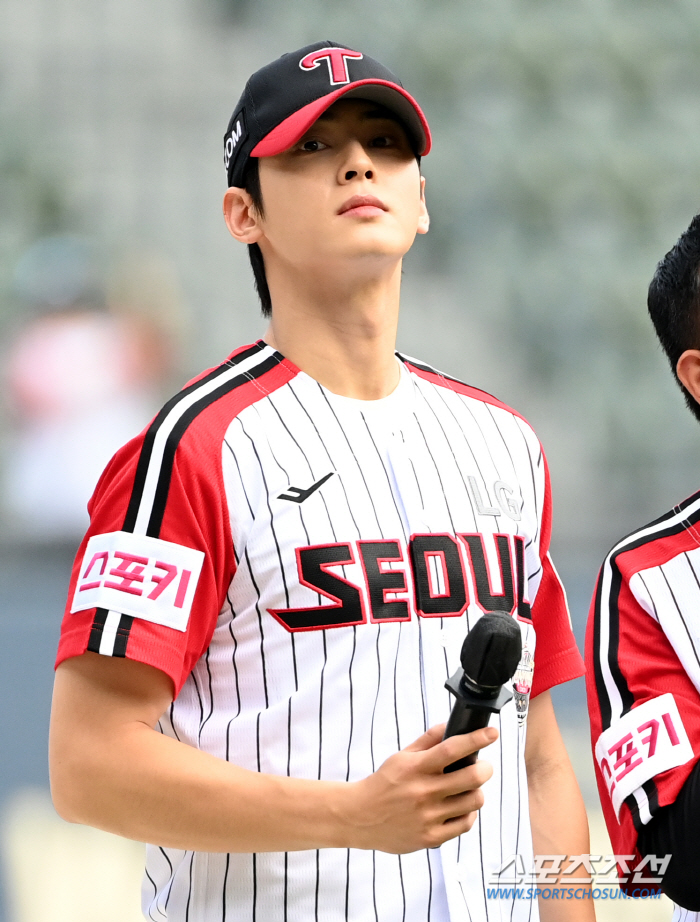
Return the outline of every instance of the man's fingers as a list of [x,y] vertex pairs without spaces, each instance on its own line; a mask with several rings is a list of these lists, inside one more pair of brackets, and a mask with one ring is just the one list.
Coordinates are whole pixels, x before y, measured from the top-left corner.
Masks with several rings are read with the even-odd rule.
[[489,761],[483,760],[478,760],[474,764],[454,772],[445,774],[443,783],[440,789],[446,805],[449,809],[452,802],[465,793],[479,788],[493,776],[493,768]]
[[372,848],[395,853],[410,852],[420,848],[436,846],[470,828],[484,802],[481,786],[491,777],[493,770],[488,761],[480,761],[454,772],[444,773],[445,766],[470,753],[486,747],[498,737],[495,728],[484,728],[465,735],[443,740],[444,725],[433,727],[403,750],[390,756],[375,773],[350,786],[351,799],[349,809],[349,821],[360,848]]
[[405,751],[424,751],[432,748],[441,742],[445,729],[445,723],[430,728],[420,737],[412,743],[405,747]]
[[431,747],[430,751],[426,753],[424,767],[429,771],[441,771],[447,766],[471,753],[478,751],[486,747],[496,740],[499,732],[493,727],[487,727],[467,734],[462,734],[451,737]]
[[463,815],[452,817],[440,825],[433,847],[437,847],[447,841],[469,831],[472,827],[478,816],[478,810],[473,810]]
[[[474,787],[473,789],[463,791],[455,795],[447,797],[443,800],[441,813],[443,821],[449,821],[472,812],[477,811],[483,807],[485,800],[485,795],[481,787]],[[492,775],[492,771],[488,771],[488,777]]]

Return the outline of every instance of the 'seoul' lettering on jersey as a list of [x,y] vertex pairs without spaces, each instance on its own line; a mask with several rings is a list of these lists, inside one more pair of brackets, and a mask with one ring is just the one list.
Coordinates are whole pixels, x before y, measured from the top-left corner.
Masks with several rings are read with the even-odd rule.
[[111,610],[185,632],[204,558],[204,552],[156,538],[124,532],[112,532],[91,537],[85,551],[70,613],[96,608]]
[[476,604],[485,612],[501,611],[530,621],[531,609],[525,597],[524,540],[522,536],[498,533],[486,538],[491,544],[491,554],[482,533],[452,534],[429,533],[412,535],[407,546],[400,540],[360,540],[296,548],[299,582],[327,600],[326,604],[305,608],[267,609],[289,631],[318,630],[374,622],[410,620],[413,612],[422,617],[459,617],[469,605],[471,585]]
[[683,764],[693,758],[693,751],[672,693],[666,693],[634,708],[600,735],[595,748],[595,755],[618,818],[622,804],[626,798],[650,779],[664,771]]

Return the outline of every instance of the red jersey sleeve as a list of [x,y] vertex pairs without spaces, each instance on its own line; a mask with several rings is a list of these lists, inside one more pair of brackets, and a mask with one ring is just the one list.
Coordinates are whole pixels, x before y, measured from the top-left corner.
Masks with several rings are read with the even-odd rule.
[[540,560],[542,575],[531,611],[532,619],[536,634],[535,666],[531,696],[535,697],[552,687],[582,676],[585,671],[583,661],[574,637],[565,591],[549,554],[552,514],[549,472],[544,452],[541,459],[544,467],[544,500],[541,521],[540,546]]
[[[587,695],[596,778],[605,819],[615,854],[638,854],[636,833],[662,807],[673,802],[700,756],[700,697],[660,624],[639,602],[630,586],[631,570],[623,552],[610,554],[599,575],[588,621],[586,639]],[[640,550],[632,548],[632,556]]]
[[[200,457],[190,439],[178,446],[169,479],[167,500],[157,538],[143,539],[124,529],[144,442],[143,435],[129,443],[115,455],[99,482],[89,506],[91,522],[74,564],[58,650],[57,665],[67,658],[89,651],[138,660],[162,670],[172,679],[176,693],[208,645],[235,568],[223,486],[216,459]],[[95,592],[102,593],[97,605],[81,608],[81,594],[89,599]],[[167,623],[167,602],[173,615],[181,615],[179,624]]]
[[236,567],[222,467],[222,451],[227,428],[241,410],[294,376],[297,370],[261,342],[237,351],[224,364],[192,382],[165,406],[147,430],[116,453],[102,476],[89,505],[91,523],[74,564],[56,664],[87,651],[137,660],[161,669],[172,679],[176,695],[208,646]]

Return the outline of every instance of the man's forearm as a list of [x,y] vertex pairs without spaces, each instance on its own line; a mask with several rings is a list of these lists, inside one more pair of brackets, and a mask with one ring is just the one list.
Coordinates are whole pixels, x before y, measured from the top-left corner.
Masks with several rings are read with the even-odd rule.
[[[551,768],[549,773],[534,784],[530,783],[530,813],[535,855],[587,856],[590,850],[589,829],[584,805],[571,765],[567,762]],[[540,901],[540,914],[542,922],[564,922],[570,920],[589,920],[595,917],[592,900],[588,898],[589,883],[581,881],[580,878],[590,878],[584,864],[558,885],[547,883],[546,888],[574,889],[587,895],[582,899],[553,899]],[[565,871],[569,861],[563,861],[560,871]]]
[[[587,816],[578,784],[556,723],[549,693],[545,693],[532,701],[526,755],[533,845],[534,855],[588,856],[590,844]],[[584,864],[562,883],[546,883],[547,888],[575,889],[583,899],[540,899],[540,915],[542,922],[592,922],[595,918],[594,904],[589,897],[590,884],[579,879],[589,877]],[[565,870],[569,862],[564,862],[561,871]]]
[[361,781],[346,783],[280,777],[247,770],[163,735],[152,728],[171,698],[169,680],[161,673],[142,664],[88,654],[65,662],[57,671],[52,718],[50,756],[52,791],[57,811],[68,820],[94,826],[126,837],[178,849],[215,852],[285,851],[329,847],[356,847],[402,853],[436,845],[469,829],[484,798],[479,786],[491,775],[490,767],[485,761],[445,776],[443,767],[470,752],[487,746],[497,735],[491,728],[441,742],[443,728],[434,728],[410,746],[389,758],[376,772]]
[[[57,756],[53,759],[53,785],[56,808],[68,820],[94,826],[136,840],[156,843],[168,847],[211,852],[289,850],[345,845],[351,830],[342,823],[344,784],[278,777],[249,771],[164,736],[143,725],[124,728],[108,751],[103,750],[93,764],[76,765]],[[85,747],[75,751],[84,755]]]

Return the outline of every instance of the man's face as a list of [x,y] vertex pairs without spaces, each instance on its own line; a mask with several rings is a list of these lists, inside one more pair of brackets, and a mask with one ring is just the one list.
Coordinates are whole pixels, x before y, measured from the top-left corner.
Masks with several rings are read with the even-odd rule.
[[261,223],[264,235],[259,242],[266,258],[274,257],[299,267],[320,264],[326,267],[350,261],[395,260],[402,257],[410,247],[417,232],[426,233],[428,223],[419,168],[403,127],[386,109],[370,101],[341,99],[328,109],[290,150],[273,157],[261,158],[259,165],[264,214]]

